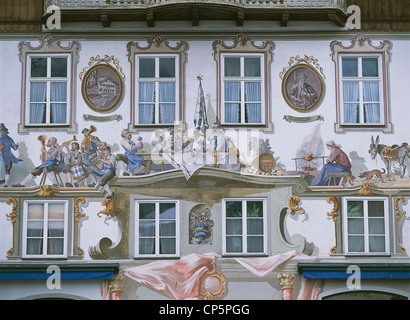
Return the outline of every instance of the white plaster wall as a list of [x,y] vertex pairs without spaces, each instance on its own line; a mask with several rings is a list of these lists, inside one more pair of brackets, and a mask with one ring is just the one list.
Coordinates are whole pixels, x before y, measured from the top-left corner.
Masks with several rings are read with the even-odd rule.
[[299,234],[305,237],[307,242],[313,242],[315,246],[313,253],[313,255],[327,255],[330,253],[330,249],[335,245],[335,230],[334,223],[331,218],[325,214],[333,209],[333,205],[327,203],[325,198],[321,199],[305,198],[301,198],[301,201],[298,205],[306,211],[302,215],[300,210],[294,214],[288,214],[285,223],[285,229],[287,232],[289,237]]
[[104,199],[100,199],[100,201],[87,201],[85,205],[81,207],[80,211],[86,214],[86,216],[80,220],[80,225],[79,232],[80,230],[79,246],[84,252],[84,260],[92,260],[89,255],[88,249],[97,245],[102,238],[109,238],[113,242],[113,246],[117,245],[122,236],[118,225],[118,219],[115,217],[110,217],[103,214],[97,216],[98,213],[106,207],[101,207],[101,201]]

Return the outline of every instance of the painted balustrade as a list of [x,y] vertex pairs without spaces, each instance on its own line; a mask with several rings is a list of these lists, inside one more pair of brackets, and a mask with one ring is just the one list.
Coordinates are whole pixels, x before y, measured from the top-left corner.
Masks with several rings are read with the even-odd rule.
[[180,3],[213,4],[219,4],[234,5],[245,8],[305,8],[309,7],[326,8],[338,8],[344,10],[346,9],[346,0],[45,0],[44,3],[45,10],[51,5],[56,5],[63,9],[124,9],[128,8],[133,9],[154,7],[155,6]]

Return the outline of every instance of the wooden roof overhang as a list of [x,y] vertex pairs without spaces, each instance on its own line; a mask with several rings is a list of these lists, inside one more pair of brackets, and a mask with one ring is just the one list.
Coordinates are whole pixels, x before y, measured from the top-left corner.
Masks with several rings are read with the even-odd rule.
[[[192,26],[198,26],[200,21],[207,20],[219,21],[227,20],[236,21],[236,26],[243,26],[245,20],[252,21],[280,21],[281,26],[287,26],[288,21],[333,21],[338,27],[344,27],[347,20],[347,15],[345,11],[336,7],[317,7],[313,6],[289,7],[263,7],[235,4],[221,4],[193,2],[189,3],[174,3],[136,8],[106,7],[91,8],[87,7],[67,8],[61,7],[61,22],[102,22],[104,27],[109,27],[111,22],[128,21],[146,21],[148,27],[154,27],[156,21],[192,21]],[[43,21],[46,21],[49,15],[44,15]]]

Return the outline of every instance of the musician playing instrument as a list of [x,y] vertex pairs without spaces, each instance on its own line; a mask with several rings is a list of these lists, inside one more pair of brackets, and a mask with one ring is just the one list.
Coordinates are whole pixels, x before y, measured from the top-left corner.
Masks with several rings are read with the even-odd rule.
[[117,154],[116,159],[118,162],[120,169],[122,169],[124,175],[129,175],[136,169],[137,169],[136,173],[139,173],[145,171],[145,167],[143,166],[144,158],[138,155],[139,152],[144,152],[143,147],[142,138],[137,144],[132,140],[132,136],[128,129],[123,129],[121,135],[122,139],[121,144],[125,151],[125,154]]
[[[96,188],[99,188],[100,191],[106,191],[107,195],[106,197],[110,199],[114,198],[114,194],[109,187],[110,186],[106,183],[110,180],[115,177],[116,165],[116,159],[115,155],[111,154],[111,148],[107,145],[103,147],[103,154],[99,158],[100,164],[95,167],[90,167],[89,170],[90,174],[90,178],[97,183]],[[99,177],[98,182],[97,180],[97,176]]]
[[98,147],[100,143],[100,139],[91,134],[97,130],[94,126],[91,126],[90,129],[86,128],[82,129],[82,134],[84,134],[84,139],[81,145],[81,149],[84,153],[84,155],[86,159],[86,163],[87,167],[90,164],[91,158],[95,157],[98,154],[96,154]]
[[[47,141],[47,143],[41,147],[41,151],[46,157],[44,162],[40,165],[31,170],[31,173],[21,182],[12,187],[23,187],[37,176],[41,175],[43,172],[47,173],[51,171],[55,167],[59,160],[60,152],[60,148],[55,137],[50,137]],[[47,147],[50,149],[46,150],[46,148]]]
[[[67,150],[68,154],[65,160],[67,167],[63,172],[69,176],[70,182],[67,182],[66,185],[68,187],[72,187],[73,185],[73,174],[72,170],[78,166],[79,170],[83,170],[82,164],[83,165],[85,165],[86,161],[84,154],[80,152],[80,147],[78,142],[72,142],[71,144],[71,149],[69,149],[67,145]],[[82,175],[77,178],[75,184],[75,185],[83,181],[86,177],[86,171],[84,170]]]

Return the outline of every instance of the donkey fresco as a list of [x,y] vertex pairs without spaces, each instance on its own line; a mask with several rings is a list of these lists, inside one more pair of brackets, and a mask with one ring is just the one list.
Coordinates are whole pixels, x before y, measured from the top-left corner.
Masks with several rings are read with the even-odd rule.
[[391,146],[391,147],[383,144],[379,144],[379,136],[377,136],[375,142],[372,135],[371,140],[370,148],[369,152],[373,161],[376,157],[378,153],[385,164],[387,172],[387,176],[390,176],[391,172],[391,162],[398,162],[400,166],[401,170],[401,179],[405,176],[406,169],[406,165],[405,163],[406,157],[410,157],[409,148],[407,143],[403,143],[401,146],[397,145]]

